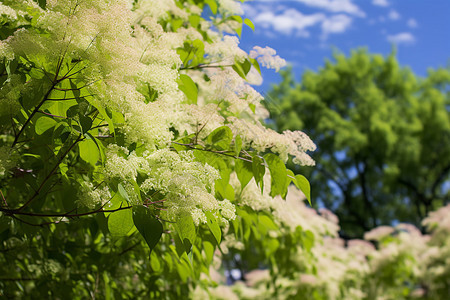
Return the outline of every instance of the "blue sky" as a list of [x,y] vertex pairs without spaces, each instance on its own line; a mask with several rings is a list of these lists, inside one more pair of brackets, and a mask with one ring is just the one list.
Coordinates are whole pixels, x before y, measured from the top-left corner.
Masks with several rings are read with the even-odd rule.
[[[241,46],[244,50],[249,51],[255,46],[268,46],[275,49],[279,55],[288,61],[293,67],[296,78],[300,79],[302,73],[307,69],[316,70],[323,65],[326,58],[331,58],[333,49],[337,49],[347,54],[356,47],[366,47],[373,53],[389,54],[395,45],[397,49],[397,58],[403,66],[408,66],[418,75],[425,76],[428,68],[446,67],[450,65],[450,0],[292,0],[288,1],[272,0],[255,0],[244,3],[245,16],[252,20],[256,28],[254,32],[246,27],[243,32]],[[279,82],[281,77],[272,70],[263,70],[264,84],[256,89],[263,93],[268,91],[271,83]]]

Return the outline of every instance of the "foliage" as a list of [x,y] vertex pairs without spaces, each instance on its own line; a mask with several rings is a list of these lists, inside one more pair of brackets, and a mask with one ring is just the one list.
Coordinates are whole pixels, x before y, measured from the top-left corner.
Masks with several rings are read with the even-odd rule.
[[290,154],[298,163],[310,165],[314,163],[305,151],[316,148],[304,133],[287,131],[281,135],[261,125],[267,113],[260,103],[261,97],[247,82],[258,81],[259,63],[277,69],[285,62],[267,48],[252,58],[238,47],[238,39],[243,25],[253,27],[251,21],[240,17],[240,3],[230,0],[168,0],[164,1],[90,0],[5,0],[0,5],[0,188],[1,194],[0,237],[0,295],[9,298],[104,298],[109,299],[138,298],[179,299],[197,288],[207,290],[214,283],[208,275],[213,262],[232,240],[245,243],[249,267],[261,264],[277,266],[273,253],[289,253],[291,245],[304,243],[306,251],[311,248],[312,233],[298,228],[292,235],[267,237],[268,233],[279,229],[270,208],[274,197],[284,196],[291,181],[306,191],[310,184],[302,177],[294,177],[284,164]]
[[448,187],[450,172],[450,134],[449,93],[450,73],[448,69],[430,70],[427,78],[419,78],[408,69],[400,67],[393,53],[387,57],[369,54],[364,50],[356,50],[348,58],[341,54],[336,54],[333,61],[328,61],[317,73],[309,71],[303,75],[301,83],[296,84],[290,71],[283,72],[283,82],[273,88],[269,95],[268,105],[277,130],[302,129],[314,140],[318,147],[315,156],[317,166],[311,169],[290,165],[297,172],[301,172],[312,180],[312,197],[337,213],[341,222],[343,236],[352,237],[362,236],[363,232],[382,224],[389,224],[393,220],[413,223],[420,227],[420,222],[429,212],[438,208],[450,200]]

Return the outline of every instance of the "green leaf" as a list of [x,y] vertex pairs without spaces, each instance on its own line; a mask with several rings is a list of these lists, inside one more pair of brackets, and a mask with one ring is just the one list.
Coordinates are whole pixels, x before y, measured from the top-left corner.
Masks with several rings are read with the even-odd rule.
[[203,250],[205,251],[206,257],[206,261],[209,265],[211,263],[214,256],[215,245],[213,240],[214,240],[211,235],[207,236],[212,238],[209,240],[206,238],[203,239]]
[[260,156],[256,155],[253,158],[252,169],[253,175],[257,184],[260,186],[261,190],[261,192],[263,192],[264,182],[263,178],[264,178],[265,171],[265,167],[263,159]]
[[238,23],[242,23],[243,22],[242,17],[237,15],[232,15],[234,16],[230,16],[230,19],[237,21]]
[[223,126],[216,129],[207,137],[206,141],[211,145],[220,150],[224,150],[229,148],[229,146],[231,143],[233,136],[231,129],[227,126]]
[[248,105],[252,112],[255,113],[256,109],[256,105],[252,103],[249,103]]
[[238,134],[235,138],[234,143],[234,147],[235,155],[238,157],[240,154],[242,147],[242,140],[240,136]]
[[108,228],[112,236],[118,237],[125,236],[126,236],[129,231],[133,228],[133,224],[132,213],[130,209],[124,209],[126,210],[122,210],[111,213],[108,217]]
[[245,75],[247,75],[250,70],[252,65],[251,65],[250,61],[246,59],[241,65]]
[[90,130],[93,122],[91,118],[80,114],[79,116],[79,120],[80,126],[82,130],[83,135],[84,134]]
[[190,214],[186,213],[184,215],[180,215],[177,219],[176,225],[175,226],[179,235],[180,239],[183,244],[185,253],[189,253],[190,252],[192,245],[196,236],[196,229],[194,223]]
[[255,31],[255,27],[251,20],[247,18],[245,19],[244,20],[244,24],[245,24],[249,27],[254,31]]
[[161,264],[157,255],[155,252],[152,252],[150,255],[150,263],[151,267],[154,272],[159,272],[161,269]]
[[119,193],[123,198],[124,199],[129,203],[130,201],[129,195],[128,195],[127,191],[126,191],[121,183],[119,183],[118,186],[118,191]]
[[235,170],[238,178],[241,184],[241,189],[244,189],[251,179],[252,179],[253,175],[252,163],[250,162],[239,159],[238,158],[235,162]]
[[83,160],[94,166],[95,166],[98,160],[100,155],[99,150],[94,140],[90,139],[84,139],[78,143],[79,150],[80,156]]
[[286,167],[282,160],[275,154],[270,153],[263,156],[268,165],[271,176],[271,189],[270,196],[274,197],[278,195],[285,197],[287,191],[286,187],[287,177]]
[[260,229],[264,236],[270,230],[276,230],[280,229],[278,227],[269,216],[265,215],[259,215],[258,218],[258,224]]
[[207,224],[211,232],[214,236],[216,240],[218,245],[220,244],[221,240],[221,231],[220,227],[217,222],[216,218],[213,214],[212,212],[206,211],[204,212],[207,218]]
[[296,175],[295,178],[295,180],[293,180],[294,184],[304,193],[310,205],[311,205],[310,190],[310,184],[308,180],[302,175]]
[[217,7],[218,9],[217,5],[216,0],[205,0],[205,3],[208,4],[211,10],[214,15],[217,14]]
[[43,71],[39,69],[35,68],[32,68],[29,73],[29,75],[33,78],[38,79],[42,79],[45,75]]
[[257,60],[258,59],[250,58],[249,61],[251,62],[252,66],[256,68],[256,69],[259,73],[260,75],[261,73],[261,71],[259,63]]
[[183,74],[181,74],[179,79],[178,82],[179,88],[186,96],[189,101],[190,104],[197,104],[198,90],[198,89],[195,83],[191,78],[190,76]]
[[95,142],[96,145],[99,151],[100,157],[103,165],[105,163],[106,159],[105,151],[104,150],[104,146],[101,141],[94,137],[91,133],[87,132],[86,135],[88,137]]
[[192,26],[192,27],[196,28],[198,27],[201,20],[201,17],[198,15],[190,15],[189,17],[189,21]]
[[38,135],[41,135],[46,131],[50,129],[56,125],[58,123],[53,118],[44,116],[37,119],[37,120],[35,124],[35,130]]
[[235,63],[232,67],[235,72],[242,78],[246,80],[246,75],[241,63],[237,62],[235,62]]
[[46,8],[46,0],[38,0],[38,3],[41,8],[45,10]]
[[306,251],[310,251],[314,245],[315,236],[314,235],[311,231],[307,230],[308,231],[303,232],[302,238],[302,242],[303,246],[306,250]]
[[155,247],[161,238],[163,231],[163,225],[155,217],[150,211],[149,209],[143,206],[139,205],[140,206],[133,206],[132,213],[134,224],[139,232],[143,237],[147,243],[151,252]]
[[215,187],[216,195],[217,197],[223,199],[234,200],[235,198],[235,192],[233,188],[228,182],[229,181],[217,180],[216,181]]

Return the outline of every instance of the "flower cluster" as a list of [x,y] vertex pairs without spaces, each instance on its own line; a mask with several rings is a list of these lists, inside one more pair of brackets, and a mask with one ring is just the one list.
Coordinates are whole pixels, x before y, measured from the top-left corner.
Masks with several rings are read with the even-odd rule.
[[[0,3],[0,17],[13,28],[10,36],[0,42],[0,60],[16,66],[17,70],[11,67],[1,87],[0,127],[17,143],[24,141],[24,147],[10,147],[9,141],[0,144],[1,176],[18,161],[13,159],[48,138],[55,142],[40,158],[57,164],[51,175],[65,177],[55,183],[63,185],[70,181],[70,189],[77,189],[78,204],[84,208],[97,209],[121,197],[131,206],[142,205],[155,208],[152,212],[156,217],[175,223],[183,216],[190,215],[195,225],[206,224],[210,211],[222,227],[237,216],[232,191],[225,196],[216,192],[217,180],[227,180],[235,165],[231,162],[228,174],[217,164],[201,161],[194,153],[195,146],[228,158],[238,135],[242,141],[240,157],[249,151],[261,155],[267,151],[278,153],[284,161],[291,155],[298,164],[313,165],[313,161],[305,152],[315,150],[314,144],[301,132],[287,132],[280,134],[263,126],[261,121],[269,116],[261,103],[263,98],[251,85],[245,76],[258,82],[256,57],[263,66],[278,69],[285,64],[271,49],[255,48],[249,55],[239,47],[239,38],[221,32],[221,25],[234,32],[241,24],[229,16],[242,14],[241,2],[232,0],[211,1],[217,4],[218,14],[208,21],[202,17],[205,3],[195,1],[105,0],[47,0],[45,5],[38,1],[20,0]],[[204,138],[221,126],[228,126],[232,132],[226,149],[219,151]],[[268,197],[260,197],[255,191],[255,180],[243,192],[242,201],[249,206],[265,208],[274,206]],[[181,139],[192,139],[183,151],[175,146]],[[32,152],[25,161],[34,167],[35,163],[30,157],[39,157]],[[45,181],[55,177],[39,174]],[[83,162],[75,165],[68,159]],[[45,168],[32,171],[46,173]],[[222,182],[229,190],[231,185]]]
[[[299,191],[291,186],[286,201],[277,197],[271,200],[269,195],[263,195],[265,205],[244,202],[257,210],[270,211],[282,228],[291,233],[299,229],[311,231],[315,237],[314,245],[309,254],[304,248],[298,247],[292,255],[292,263],[295,267],[293,272],[291,265],[285,267],[291,268],[287,276],[277,276],[274,285],[278,287],[276,294],[272,284],[267,284],[274,280],[269,274],[269,270],[253,270],[245,275],[245,283],[239,281],[227,288],[227,293],[233,292],[237,299],[270,299],[275,295],[282,299],[305,295],[317,295],[318,299],[417,299],[421,298],[432,299],[445,299],[448,294],[450,267],[449,257],[450,249],[449,205],[429,214],[422,222],[428,227],[428,234],[423,234],[414,225],[401,223],[394,226],[380,226],[364,234],[365,240],[353,239],[346,241],[338,237],[339,226],[337,217],[325,208],[320,209],[320,215],[313,209],[307,207],[303,202],[304,198]],[[240,194],[243,200],[247,201],[248,193],[259,192],[255,184],[251,182]],[[211,289],[212,299],[221,299],[215,289]],[[242,245],[236,245],[235,251],[242,249]],[[283,269],[277,269],[281,274]],[[234,247],[232,243],[228,247]]]

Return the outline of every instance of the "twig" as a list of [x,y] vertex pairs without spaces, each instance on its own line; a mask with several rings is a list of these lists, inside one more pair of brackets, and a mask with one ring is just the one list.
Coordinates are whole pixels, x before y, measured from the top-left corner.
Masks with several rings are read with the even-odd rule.
[[248,159],[238,156],[229,154],[226,152],[232,152],[230,151],[217,151],[208,149],[196,148],[194,144],[185,144],[176,142],[172,142],[172,143],[190,148],[190,149],[203,151],[212,153],[226,156],[231,157],[237,159],[243,160],[249,162],[254,162],[250,159]]
[[73,148],[78,142],[82,140],[82,135],[80,134],[73,144],[65,151],[53,168],[43,181],[39,187],[28,201],[19,208],[18,207],[17,212],[21,211],[23,209],[29,205],[39,194],[45,184],[50,178],[54,173],[62,161],[65,157]]

